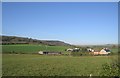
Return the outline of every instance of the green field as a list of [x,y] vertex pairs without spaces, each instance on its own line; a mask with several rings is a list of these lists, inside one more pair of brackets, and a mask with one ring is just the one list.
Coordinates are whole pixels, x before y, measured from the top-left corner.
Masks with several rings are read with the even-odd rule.
[[38,53],[38,51],[54,51],[61,52],[65,52],[65,49],[69,48],[71,46],[53,46],[39,45],[3,45],[2,47],[3,53],[13,53],[11,52],[20,53]]
[[3,76],[56,76],[54,75],[59,76],[89,76],[91,74],[94,76],[99,76],[101,71],[102,71],[101,68],[102,64],[106,63],[110,63],[114,57],[117,57],[115,56],[83,56],[79,57],[65,56],[50,56],[31,54],[3,54],[3,68],[2,73],[3,71]]
[[[27,45],[29,44],[25,45],[24,44],[22,45],[2,45],[2,49],[3,53],[14,53],[12,52],[20,54],[19,53],[21,54],[22,53],[28,54],[31,53],[38,53],[38,51],[53,51],[67,53],[65,50],[65,49],[72,48],[74,47],[70,46],[53,46],[39,45]],[[112,50],[110,51],[116,54],[118,52],[118,48],[109,48]],[[92,47],[97,50],[98,49],[99,51],[104,47],[99,47],[95,48],[97,47]]]
[[[102,65],[106,63],[110,63],[115,59],[117,58],[117,55],[105,56],[74,56],[54,55],[37,55],[38,51],[53,51],[66,53],[68,53],[64,50],[73,46],[54,46],[36,45],[2,45],[2,52],[3,54],[2,65],[3,63],[2,68],[3,68],[2,71],[3,76],[89,76],[91,73],[94,76],[98,76],[102,75],[100,74],[103,70],[102,69]],[[111,50],[113,53],[117,53],[118,49],[116,48],[111,48]],[[100,48],[99,46],[98,49]]]

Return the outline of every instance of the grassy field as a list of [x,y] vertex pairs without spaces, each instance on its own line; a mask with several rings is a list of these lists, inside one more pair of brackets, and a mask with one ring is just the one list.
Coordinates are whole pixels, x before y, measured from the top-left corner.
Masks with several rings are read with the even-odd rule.
[[[21,54],[22,53],[28,54],[31,53],[38,53],[38,51],[52,51],[61,52],[68,53],[64,50],[70,48],[73,46],[53,46],[39,45],[27,45],[29,44],[25,45],[24,44],[22,45],[2,45],[3,54],[4,53],[14,53],[12,52],[20,54],[19,53]],[[111,50],[111,52],[116,53],[118,52],[118,49],[116,48],[110,48]],[[98,48],[99,51],[104,47],[93,47],[96,51]]]
[[69,46],[53,46],[39,45],[4,45],[2,46],[3,52],[4,53],[8,53],[12,52],[21,53],[38,53],[38,51],[54,51],[61,52],[65,52],[65,49],[69,48]]
[[101,71],[102,71],[101,68],[102,64],[106,63],[110,63],[114,57],[115,58],[117,57],[115,56],[83,56],[79,57],[65,56],[52,56],[44,55],[28,54],[3,54],[3,68],[2,73],[3,71],[3,76],[56,76],[54,75],[59,76],[89,76],[91,74],[94,76],[99,76]]
[[[89,76],[91,73],[94,76],[100,76],[100,72],[104,70],[102,70],[102,65],[106,63],[111,63],[113,60],[113,58],[117,58],[117,55],[107,56],[74,56],[76,57],[71,56],[67,56],[59,55],[61,56],[45,55],[37,55],[38,51],[53,51],[66,53],[65,49],[72,47],[70,46],[54,46],[36,45],[4,45],[2,46],[3,58],[3,68],[2,72],[3,76]],[[117,53],[118,48],[111,48],[111,50],[113,53]],[[97,48],[100,49],[100,47]],[[13,53],[14,52],[16,53]]]

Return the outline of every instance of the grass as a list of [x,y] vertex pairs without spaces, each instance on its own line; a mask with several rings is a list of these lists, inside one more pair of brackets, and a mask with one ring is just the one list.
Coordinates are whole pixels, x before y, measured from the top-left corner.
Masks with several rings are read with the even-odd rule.
[[[10,53],[14,52],[19,54],[20,52],[20,54],[23,53],[27,54],[28,52],[28,54],[31,53],[38,53],[38,51],[52,51],[61,52],[68,53],[64,50],[72,47],[70,46],[53,46],[39,45],[32,45],[25,44],[21,45],[2,45],[3,54],[4,53]],[[118,50],[117,48],[109,48],[111,49],[111,53],[112,52],[115,54],[117,54]],[[99,49],[100,52],[101,48],[102,47],[96,47],[98,48],[95,47],[94,49]]]
[[[41,55],[35,54],[39,51],[53,51],[66,53],[65,49],[70,48],[70,46],[54,46],[36,45],[2,45],[3,58],[2,61],[2,72],[3,76],[89,76],[91,73],[94,76],[100,76],[100,72],[102,71],[102,65],[106,63],[111,63],[114,59],[118,58],[116,56],[118,55],[106,56],[81,56],[77,57],[69,56],[61,56],[45,55]],[[117,53],[118,51],[118,49],[116,48],[111,48],[111,50],[113,53]],[[12,54],[10,53],[14,52],[17,54]],[[96,47],[99,49],[100,49],[100,47]],[[26,54],[21,54],[24,53]]]
[[53,46],[39,45],[4,45],[2,46],[3,52],[4,53],[8,53],[12,52],[21,53],[38,53],[38,51],[52,51],[65,52],[65,49],[69,48],[69,46]]
[[89,76],[91,74],[94,76],[99,76],[101,71],[102,71],[101,68],[102,64],[107,63],[108,63],[112,62],[112,58],[116,58],[116,56],[83,56],[79,57],[65,56],[50,56],[31,54],[3,54],[3,71],[2,69],[3,76]]

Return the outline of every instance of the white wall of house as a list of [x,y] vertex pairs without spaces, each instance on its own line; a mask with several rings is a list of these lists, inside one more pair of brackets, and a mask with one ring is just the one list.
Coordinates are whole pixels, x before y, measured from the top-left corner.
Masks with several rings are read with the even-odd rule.
[[40,51],[37,53],[42,55],[43,53],[43,51]]

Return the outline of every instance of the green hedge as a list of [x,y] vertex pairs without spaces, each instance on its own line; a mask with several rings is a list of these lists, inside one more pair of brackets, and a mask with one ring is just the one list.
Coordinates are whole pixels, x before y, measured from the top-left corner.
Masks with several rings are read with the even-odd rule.
[[71,52],[71,55],[74,56],[85,56],[88,55],[86,56],[90,55],[89,52]]

